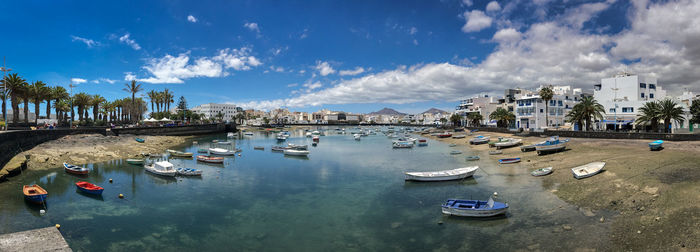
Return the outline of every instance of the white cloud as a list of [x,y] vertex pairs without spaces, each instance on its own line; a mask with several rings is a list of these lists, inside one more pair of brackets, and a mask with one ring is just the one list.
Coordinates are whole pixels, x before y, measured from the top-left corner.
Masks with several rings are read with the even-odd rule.
[[198,21],[197,18],[196,18],[192,15],[188,15],[187,18],[188,21],[194,23],[196,23]]
[[137,80],[136,76],[131,72],[125,72],[125,75],[124,80],[128,81]]
[[496,32],[493,37],[493,40],[500,43],[510,43],[520,41],[522,37],[522,34],[516,30],[512,28],[505,28],[507,29],[502,29]]
[[255,33],[260,33],[260,29],[257,23],[251,22],[249,23],[245,23],[244,26],[245,27],[252,31],[257,32]]
[[462,3],[468,7],[472,6],[473,5],[473,1],[471,0],[462,0]]
[[301,70],[299,70],[299,74],[303,74],[307,71],[303,69]]
[[411,27],[409,30],[409,34],[411,35],[415,35],[418,31],[419,30],[415,27]]
[[218,55],[212,58],[215,60],[222,62],[226,68],[232,68],[239,71],[250,70],[252,66],[253,68],[262,64],[256,57],[248,55],[251,53],[252,49],[247,47],[243,47],[239,49],[232,49],[228,48],[226,49],[220,50]]
[[140,50],[141,48],[139,44],[135,42],[135,40],[129,38],[131,34],[127,33],[126,34],[120,37],[119,36],[119,41],[126,44],[130,46],[135,50]]
[[326,76],[330,74],[334,74],[336,71],[336,70],[332,68],[328,62],[318,60],[316,65],[315,68],[319,73],[322,76]]
[[71,82],[77,84],[86,83],[87,81],[86,79],[78,78],[71,78]]
[[462,31],[466,33],[472,32],[476,32],[486,28],[491,27],[493,19],[485,14],[485,13],[479,10],[474,10],[470,12],[468,11],[463,14],[467,20],[465,24],[462,28]]
[[313,91],[311,90],[317,89],[323,86],[322,85],[319,81],[315,82],[308,82],[302,85],[302,86],[307,88],[308,90],[309,91]]
[[487,4],[486,9],[487,12],[496,12],[501,10],[501,7],[499,3],[495,1],[492,1]]
[[93,80],[90,82],[97,84],[101,83],[98,81],[100,80]]
[[308,37],[308,29],[304,29],[302,33],[299,37],[299,39],[306,39],[304,38]]
[[365,72],[365,69],[361,67],[357,67],[353,70],[343,70],[339,71],[339,75],[344,76],[348,76],[357,75],[362,73]]
[[89,48],[91,48],[95,46],[99,46],[100,44],[99,42],[93,41],[95,40],[80,37],[71,35],[72,41],[79,41],[83,43]]
[[102,82],[106,82],[110,84],[114,84],[116,81],[117,80],[113,80],[106,78],[99,78],[98,80]]
[[299,85],[296,83],[290,83],[292,84],[288,84],[287,87],[295,87]]
[[268,68],[272,71],[279,72],[283,72],[286,70],[283,67],[279,66],[271,66]]

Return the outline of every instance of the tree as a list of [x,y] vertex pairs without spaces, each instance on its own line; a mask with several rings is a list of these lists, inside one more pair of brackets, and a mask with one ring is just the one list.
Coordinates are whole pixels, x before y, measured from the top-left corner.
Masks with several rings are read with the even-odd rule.
[[151,112],[157,112],[154,109],[154,103],[156,102],[157,96],[157,92],[154,90],[152,90],[148,92],[147,95],[150,101],[151,105]]
[[489,119],[492,120],[496,120],[497,122],[497,127],[509,127],[507,126],[511,124],[511,122],[515,121],[515,115],[507,110],[501,107],[499,107],[494,112],[489,115]]
[[[132,104],[132,108],[136,108],[136,106],[135,101],[136,103],[135,95],[141,91],[143,90],[141,86],[141,84],[136,84],[138,83],[134,80],[133,79],[130,83],[126,83],[125,85],[125,89],[124,87],[123,90],[129,93],[131,93],[132,96],[131,100]],[[133,121],[133,114],[132,116],[132,123]]]
[[456,113],[451,115],[449,120],[451,121],[454,126],[462,126],[460,125],[462,118],[459,114]]
[[672,121],[680,122],[685,120],[684,115],[683,117],[684,112],[682,107],[677,104],[674,100],[670,99],[665,99],[659,102],[660,107],[659,114],[659,118],[663,120],[664,124],[665,132],[671,133],[670,125]]
[[641,126],[651,124],[652,130],[654,132],[658,132],[658,123],[660,119],[660,103],[656,101],[649,101],[651,102],[646,102],[643,106],[639,108],[639,114],[635,122],[635,126]]
[[546,125],[548,128],[549,119],[548,121],[548,116],[549,112],[548,107],[549,101],[552,100],[554,94],[552,88],[551,84],[550,86],[546,86],[541,88],[539,92],[539,96],[540,96],[542,100],[544,100],[546,108],[545,111]]
[[448,121],[447,119],[443,117],[444,118],[441,118],[439,119],[441,123],[441,125],[445,125]]
[[11,106],[13,113],[13,124],[16,124],[19,119],[19,102],[20,94],[24,85],[26,85],[26,80],[17,74],[13,73],[5,77],[4,82],[7,88],[10,95]]
[[592,125],[591,121],[597,119],[603,119],[604,107],[600,104],[591,96],[587,96],[582,98],[579,103],[574,106],[574,109],[578,109],[581,117],[585,122],[587,131],[590,131]]
[[690,113],[692,117],[692,118],[690,121],[690,123],[696,124],[700,123],[700,100],[693,100],[693,101],[690,108]]
[[91,97],[90,104],[93,108],[93,120],[98,120],[99,107],[104,101],[105,103],[106,99],[99,95],[94,95]]
[[483,116],[479,113],[477,112],[467,113],[467,119],[469,122],[473,127],[477,127],[481,126],[481,121],[483,120]]
[[583,115],[581,111],[581,107],[579,106],[575,106],[565,115],[566,117],[566,121],[571,123],[578,124],[579,126],[579,130],[581,131],[583,127],[583,122],[584,120]]
[[188,109],[187,107],[187,103],[185,98],[183,97],[185,96],[181,96],[179,99],[177,108],[180,110],[184,110],[183,111]]
[[[86,106],[90,106],[90,102],[92,98],[91,96],[85,93],[81,92],[73,96],[73,106],[76,106],[78,111],[78,115],[79,121],[83,121],[84,119],[84,114]],[[73,120],[76,118],[72,118]]]
[[[55,104],[58,104],[61,100],[65,100],[69,99],[69,95],[66,90],[66,89],[60,86],[56,86],[51,89],[51,98],[54,99],[54,106],[58,106]],[[60,114],[59,113],[59,108],[55,108],[56,114]],[[61,112],[66,112],[69,110],[64,110],[66,111],[60,111]],[[59,121],[64,121],[62,120],[59,119]],[[58,118],[58,116],[57,115],[57,120]],[[62,118],[65,119],[65,117]]]
[[20,91],[20,97],[22,98],[23,102],[24,122],[25,124],[29,124],[28,118],[29,110],[29,103],[31,96],[31,90],[30,85],[26,82],[21,86]]
[[169,111],[170,109],[170,104],[174,102],[173,97],[174,99],[174,94],[171,92],[166,88],[163,92],[163,97],[164,105],[168,105],[164,108]]
[[30,99],[32,103],[34,103],[35,107],[34,112],[35,110],[35,122],[33,123],[37,124],[38,123],[38,119],[40,115],[40,105],[50,93],[49,89],[45,86],[47,85],[41,81],[36,81],[29,87]]

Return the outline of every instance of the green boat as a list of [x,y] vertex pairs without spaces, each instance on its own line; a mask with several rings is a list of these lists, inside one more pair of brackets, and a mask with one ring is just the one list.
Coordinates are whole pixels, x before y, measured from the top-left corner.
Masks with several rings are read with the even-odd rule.
[[480,159],[480,157],[478,156],[468,156],[464,158],[467,160],[465,161],[476,161]]
[[134,138],[135,140],[136,141],[140,143],[144,143],[145,141],[145,139],[139,138]]
[[196,151],[199,153],[207,153],[208,151],[208,149],[203,149],[201,148]]
[[488,142],[489,147],[495,147],[496,142],[497,143],[504,142],[508,142],[509,140],[509,139],[501,137],[499,137],[498,140]]
[[143,165],[144,163],[144,159],[128,159],[125,161],[129,164],[138,165]]

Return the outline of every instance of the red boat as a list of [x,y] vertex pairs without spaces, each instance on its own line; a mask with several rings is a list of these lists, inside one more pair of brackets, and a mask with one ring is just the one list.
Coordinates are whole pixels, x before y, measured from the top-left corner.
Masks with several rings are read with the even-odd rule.
[[104,188],[101,187],[91,183],[83,181],[75,182],[77,187],[80,191],[85,193],[97,195],[101,195],[104,189]]
[[199,155],[196,157],[197,161],[199,161],[209,163],[215,163],[220,164],[224,162],[224,158],[222,157],[218,157],[203,155]]
[[88,174],[89,170],[88,168],[81,167],[73,165],[67,163],[63,163],[64,168],[66,172],[73,174],[80,175],[84,175]]
[[444,132],[446,133],[442,133],[437,136],[440,138],[448,138],[452,136],[452,134],[450,133]]

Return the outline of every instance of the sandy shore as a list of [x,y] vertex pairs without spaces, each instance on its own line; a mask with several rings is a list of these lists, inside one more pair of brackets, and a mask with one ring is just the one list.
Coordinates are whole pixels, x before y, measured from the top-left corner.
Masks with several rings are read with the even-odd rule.
[[[0,177],[4,176],[20,167],[25,161],[28,169],[34,170],[55,168],[61,166],[63,162],[79,165],[88,163],[101,162],[110,160],[134,157],[142,153],[162,153],[167,149],[182,144],[190,138],[188,137],[176,136],[135,136],[131,135],[115,136],[105,136],[98,134],[85,134],[81,135],[70,135],[51,141],[43,143],[30,150],[25,151],[17,155],[0,170]],[[134,140],[135,137],[146,139],[145,143],[139,143]],[[27,154],[29,157],[28,161],[26,158]]]
[[[531,170],[550,166],[554,168],[554,173],[544,177],[532,177],[532,179],[542,179],[544,187],[565,201],[585,209],[593,219],[597,212],[604,210],[618,213],[612,220],[594,219],[602,222],[612,221],[613,247],[616,251],[673,251],[680,250],[697,251],[700,247],[700,164],[700,142],[666,142],[662,151],[651,152],[647,146],[648,140],[617,140],[572,138],[566,151],[540,156],[535,152],[521,152],[519,147],[504,149],[502,155],[488,155],[489,145],[469,145],[469,137],[462,139],[442,138],[438,140],[459,145],[463,148],[469,148],[478,152],[482,159],[488,158],[496,162],[499,158],[520,157],[523,161],[512,166],[517,169],[526,169]],[[604,172],[592,177],[580,180],[573,179],[571,168],[595,161],[603,161],[607,163]],[[493,139],[499,136],[521,138],[526,145],[542,141],[546,138],[516,136],[508,134],[485,132],[478,132],[479,135],[489,136]]]

